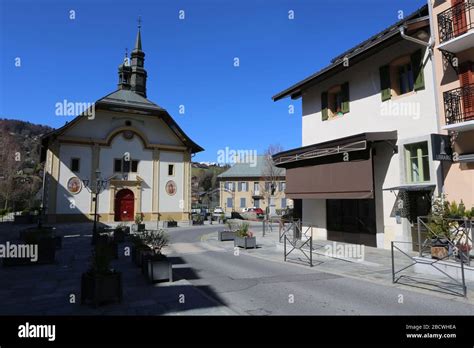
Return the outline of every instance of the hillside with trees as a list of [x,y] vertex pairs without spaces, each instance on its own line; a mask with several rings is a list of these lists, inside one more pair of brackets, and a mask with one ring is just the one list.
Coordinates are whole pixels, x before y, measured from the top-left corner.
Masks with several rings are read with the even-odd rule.
[[18,211],[38,208],[41,195],[42,179],[43,169],[40,163],[40,148],[41,136],[53,130],[53,128],[46,126],[18,120],[4,119],[0,119],[0,215],[8,211]]

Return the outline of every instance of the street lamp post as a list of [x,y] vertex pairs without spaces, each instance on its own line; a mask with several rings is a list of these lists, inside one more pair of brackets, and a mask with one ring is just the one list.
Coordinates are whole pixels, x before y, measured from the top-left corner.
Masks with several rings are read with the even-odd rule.
[[92,240],[91,244],[95,245],[98,239],[97,222],[98,199],[100,191],[101,186],[100,175],[100,171],[98,168],[95,172],[96,178],[96,183],[94,187],[94,196],[93,201],[95,202],[94,211],[94,216],[93,233]]

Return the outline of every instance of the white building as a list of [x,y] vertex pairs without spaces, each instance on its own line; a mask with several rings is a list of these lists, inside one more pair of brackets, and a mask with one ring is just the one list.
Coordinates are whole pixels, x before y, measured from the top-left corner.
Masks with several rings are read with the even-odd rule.
[[313,232],[316,238],[364,244],[390,249],[390,241],[416,241],[414,224],[417,216],[426,214],[429,210],[431,197],[437,188],[439,162],[433,160],[432,137],[438,137],[438,121],[436,115],[432,57],[429,47],[430,29],[427,5],[406,18],[332,60],[330,65],[273,97],[275,101],[289,96],[293,99],[302,98],[302,147],[274,155],[275,164],[286,169],[286,197],[302,201],[302,219],[304,225],[314,226]]
[[42,140],[42,159],[45,163],[45,175],[43,195],[43,204],[48,222],[63,222],[86,221],[93,219],[95,210],[94,191],[98,179],[102,180],[102,189],[98,197],[98,207],[99,221],[109,222],[116,221],[134,221],[136,214],[141,214],[145,221],[168,220],[188,220],[191,209],[191,154],[204,150],[193,142],[180,128],[166,110],[146,99],[146,82],[147,74],[144,68],[144,58],[145,54],[142,50],[140,28],[130,62],[127,57],[119,69],[119,79],[118,90],[97,101],[93,106],[62,127],[46,135]]

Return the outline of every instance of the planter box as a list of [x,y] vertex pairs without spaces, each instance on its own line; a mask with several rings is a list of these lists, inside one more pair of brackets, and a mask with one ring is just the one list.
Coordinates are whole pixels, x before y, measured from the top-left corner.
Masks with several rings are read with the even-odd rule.
[[236,233],[235,231],[225,230],[223,231],[219,231],[218,234],[218,240],[221,241],[234,241]]
[[192,220],[192,225],[204,225],[204,221],[202,220]]
[[3,258],[3,265],[8,267],[8,266],[31,265],[47,264],[51,264],[55,263],[56,241],[52,239],[43,239],[38,242],[38,253],[36,261],[32,261],[31,258]]
[[446,247],[442,246],[432,246],[431,249],[431,257],[434,259],[443,259],[447,257],[448,255],[448,250]]
[[151,249],[147,246],[141,246],[137,248],[138,247],[133,246],[131,251],[132,259],[133,262],[136,266],[141,267],[142,265],[142,259],[144,255],[151,253]]
[[165,255],[149,255],[144,258],[144,267],[145,273],[149,281],[152,283],[163,281],[167,281],[171,282],[173,281],[172,268],[172,264]]
[[120,272],[112,272],[109,274],[99,274],[91,272],[83,273],[81,279],[81,304],[86,304],[90,303],[96,307],[102,304],[122,301],[122,280]]
[[17,224],[28,224],[35,223],[36,219],[37,220],[35,215],[15,215],[14,218],[14,223]]
[[177,227],[178,225],[177,226],[177,221],[164,221],[164,228],[168,228]]
[[146,227],[146,225],[144,224],[137,224],[137,232],[141,232],[145,231]]
[[235,236],[234,242],[234,246],[236,246],[247,249],[248,248],[256,248],[256,237],[241,237]]

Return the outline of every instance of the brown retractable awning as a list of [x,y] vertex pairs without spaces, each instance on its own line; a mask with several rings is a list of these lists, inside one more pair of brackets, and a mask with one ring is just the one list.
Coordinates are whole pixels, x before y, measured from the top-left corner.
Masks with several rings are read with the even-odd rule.
[[[293,199],[363,199],[374,198],[372,143],[380,141],[389,141],[392,147],[397,139],[397,132],[379,132],[375,133],[364,133],[349,137],[283,152],[273,156],[276,165],[287,168],[286,173],[286,197]],[[348,154],[346,161],[343,159]]]
[[286,174],[286,188],[285,193],[287,198],[296,199],[310,198],[315,199],[358,199],[373,198],[373,190],[372,159],[349,162],[341,162],[287,169]]

